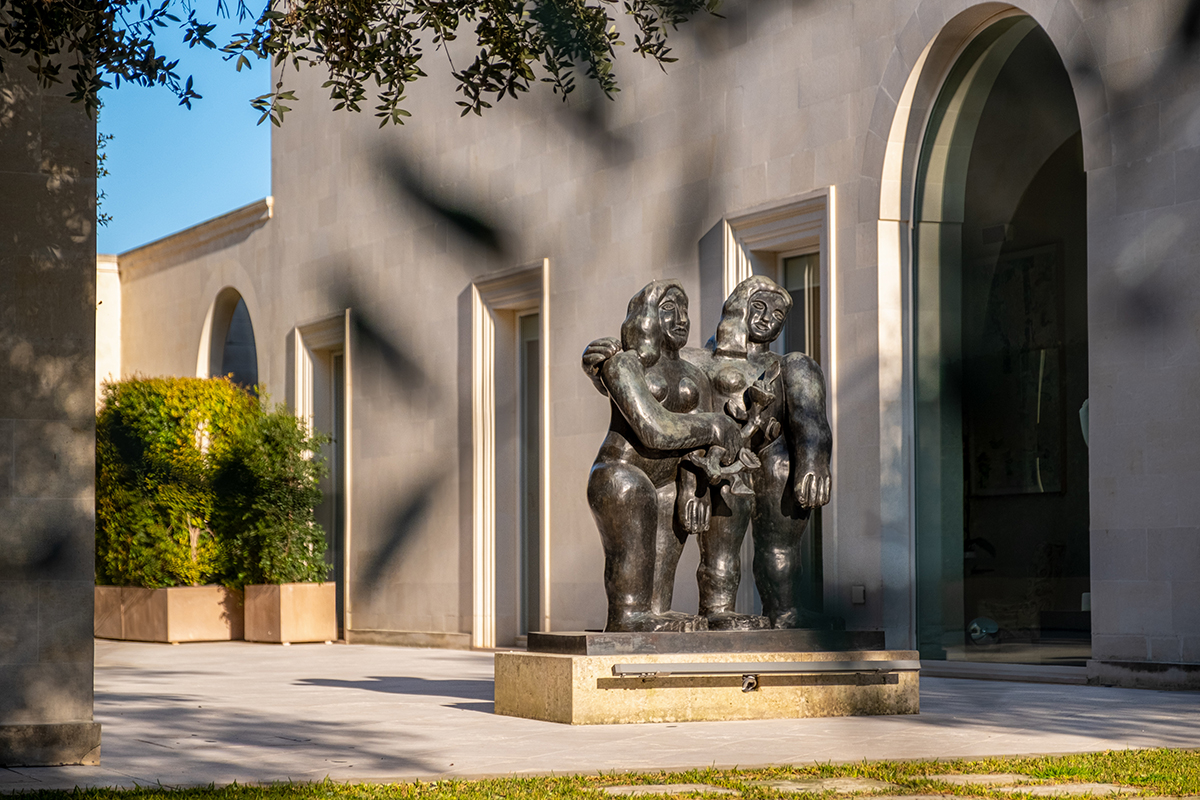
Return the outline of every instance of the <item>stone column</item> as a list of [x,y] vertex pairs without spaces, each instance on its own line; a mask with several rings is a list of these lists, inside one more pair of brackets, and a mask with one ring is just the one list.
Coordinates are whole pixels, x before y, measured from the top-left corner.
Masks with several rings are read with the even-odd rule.
[[99,764],[100,726],[93,721],[94,455],[95,447],[94,383],[96,127],[81,105],[68,102],[66,83],[42,90],[20,60],[7,55],[0,79],[0,766]]

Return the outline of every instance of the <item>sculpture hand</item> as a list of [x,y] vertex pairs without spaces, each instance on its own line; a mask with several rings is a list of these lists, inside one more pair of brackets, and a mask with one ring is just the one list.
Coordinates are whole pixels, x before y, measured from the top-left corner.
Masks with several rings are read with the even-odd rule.
[[795,500],[803,508],[816,508],[828,504],[831,490],[831,478],[827,470],[819,475],[813,472],[806,472],[802,478],[795,483]]
[[713,444],[722,448],[725,452],[721,454],[720,462],[721,466],[729,466],[737,459],[744,444],[742,431],[739,425],[732,419],[723,415],[714,415],[714,437]]
[[702,497],[688,498],[685,503],[681,521],[684,530],[690,534],[697,534],[709,530],[711,511],[711,504],[707,491]]
[[604,363],[622,350],[620,341],[613,337],[604,337],[591,342],[585,349],[582,359],[582,368],[585,373],[601,393],[608,395],[601,379],[601,370]]

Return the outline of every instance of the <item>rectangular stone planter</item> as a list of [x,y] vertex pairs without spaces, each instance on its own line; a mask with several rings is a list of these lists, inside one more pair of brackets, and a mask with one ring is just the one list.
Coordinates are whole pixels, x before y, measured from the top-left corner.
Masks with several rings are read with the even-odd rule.
[[338,638],[336,611],[335,583],[290,583],[278,585],[252,585],[245,587],[245,638],[249,641],[273,643],[314,642],[332,641]]
[[182,642],[239,640],[243,638],[242,593],[219,586],[175,587],[156,589],[128,587],[96,586],[95,591],[95,633],[96,637],[137,641],[178,643]]
[[906,671],[885,675],[761,675],[756,689],[747,691],[741,675],[614,677],[614,664],[638,664],[651,671],[654,664],[680,663],[718,666],[733,662],[916,661],[916,651],[873,651],[817,652],[636,654],[588,656],[504,651],[495,655],[495,714],[578,725],[667,722],[783,719],[840,716],[919,714],[919,671]]

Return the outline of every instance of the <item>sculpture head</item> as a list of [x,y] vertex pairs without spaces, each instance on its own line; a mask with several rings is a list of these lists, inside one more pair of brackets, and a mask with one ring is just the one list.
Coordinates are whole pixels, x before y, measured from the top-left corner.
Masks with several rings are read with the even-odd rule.
[[690,324],[688,316],[688,300],[682,286],[678,281],[668,279],[651,281],[630,300],[626,318],[621,328],[622,349],[636,351],[644,367],[648,368],[658,361],[664,349],[677,351],[685,345],[690,332]]
[[791,295],[772,280],[764,276],[754,275],[738,284],[725,302],[715,338],[715,352],[720,355],[744,358],[751,343],[768,344],[778,337],[792,305]]

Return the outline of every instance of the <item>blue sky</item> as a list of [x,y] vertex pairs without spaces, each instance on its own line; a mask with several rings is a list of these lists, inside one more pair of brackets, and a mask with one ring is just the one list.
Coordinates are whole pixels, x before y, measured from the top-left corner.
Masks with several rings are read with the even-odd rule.
[[[256,126],[258,115],[249,105],[249,99],[269,91],[269,71],[266,62],[254,62],[251,69],[239,73],[217,53],[203,48],[187,49],[180,32],[165,29],[159,40],[159,51],[180,61],[177,71],[181,76],[194,75],[196,89],[203,97],[187,109],[166,89],[123,84],[120,88],[103,91],[99,129],[116,137],[106,145],[108,176],[100,181],[98,188],[106,193],[101,209],[113,217],[112,223],[98,228],[97,249],[99,253],[120,253],[226,212],[270,194],[270,121]],[[237,21],[221,20],[222,25],[210,36],[220,45],[241,28]],[[210,13],[215,4],[197,3],[198,13]]]

